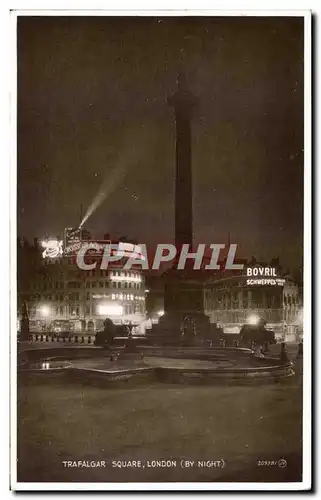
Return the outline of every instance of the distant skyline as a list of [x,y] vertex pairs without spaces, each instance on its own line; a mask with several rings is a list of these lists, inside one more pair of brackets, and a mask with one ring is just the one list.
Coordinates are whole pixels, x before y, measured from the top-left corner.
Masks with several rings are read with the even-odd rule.
[[167,97],[175,89],[177,73],[182,65],[186,70],[189,87],[199,100],[192,124],[194,239],[195,243],[227,243],[230,233],[230,241],[239,245],[238,256],[264,260],[279,256],[284,267],[299,268],[303,252],[303,129],[304,121],[303,98],[303,18],[279,17],[118,18],[98,17],[18,17],[18,234],[29,238],[62,234],[63,228],[80,224],[82,204],[84,213],[101,191],[105,199],[87,221],[86,226],[96,236],[108,233],[117,236],[126,235],[149,245],[174,241],[175,125],[173,111],[167,104]]

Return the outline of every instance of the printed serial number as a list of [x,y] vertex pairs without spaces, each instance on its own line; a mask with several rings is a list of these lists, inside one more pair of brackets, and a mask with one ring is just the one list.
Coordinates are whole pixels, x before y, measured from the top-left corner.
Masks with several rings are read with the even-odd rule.
[[273,466],[277,465],[277,461],[269,460],[260,460],[258,461],[257,462],[257,466]]

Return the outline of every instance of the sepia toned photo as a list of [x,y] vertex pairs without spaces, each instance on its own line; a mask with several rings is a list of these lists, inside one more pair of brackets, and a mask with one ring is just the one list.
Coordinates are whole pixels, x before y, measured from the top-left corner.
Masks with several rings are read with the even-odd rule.
[[12,119],[15,124],[12,169],[17,173],[11,189],[17,201],[12,217],[12,241],[16,242],[11,284],[12,488],[16,490],[234,490],[303,490],[310,486],[310,361],[309,272],[310,150],[310,14],[304,11],[277,13],[163,12],[159,14],[62,11],[37,13],[12,11],[15,44]]

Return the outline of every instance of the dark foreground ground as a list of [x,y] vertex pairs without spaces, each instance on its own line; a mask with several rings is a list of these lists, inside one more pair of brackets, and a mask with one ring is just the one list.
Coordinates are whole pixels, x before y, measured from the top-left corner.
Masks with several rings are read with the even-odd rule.
[[[275,385],[235,387],[169,385],[161,384],[128,386],[120,385],[109,388],[101,388],[66,382],[66,378],[60,375],[32,375],[20,380],[18,390],[18,481],[101,482],[121,481],[125,482],[214,481],[301,481],[302,392],[301,361],[296,364],[296,376]],[[64,467],[63,461],[106,461],[106,467]],[[150,467],[153,460],[176,460],[176,467]],[[111,461],[135,461],[141,461],[141,467],[114,467]],[[225,467],[199,467],[198,461],[213,461],[224,459]],[[181,459],[195,461],[193,467],[181,468]]]

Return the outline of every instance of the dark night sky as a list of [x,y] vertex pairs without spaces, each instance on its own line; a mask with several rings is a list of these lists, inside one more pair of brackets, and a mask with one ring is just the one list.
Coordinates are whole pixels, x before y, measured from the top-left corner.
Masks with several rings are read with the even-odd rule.
[[148,244],[174,241],[174,213],[175,133],[173,112],[166,102],[167,95],[173,92],[181,59],[186,70],[190,88],[200,99],[193,121],[194,233],[196,242],[225,243],[230,230],[232,243],[239,243],[239,256],[269,258],[279,255],[284,266],[299,267],[302,258],[303,211],[303,18],[183,18],[21,17],[18,21],[18,233],[29,237],[62,234],[63,227],[79,224],[81,202],[85,212],[103,184],[110,194],[88,221],[87,227],[97,236],[109,231],[114,236],[128,235]]

